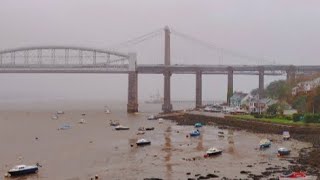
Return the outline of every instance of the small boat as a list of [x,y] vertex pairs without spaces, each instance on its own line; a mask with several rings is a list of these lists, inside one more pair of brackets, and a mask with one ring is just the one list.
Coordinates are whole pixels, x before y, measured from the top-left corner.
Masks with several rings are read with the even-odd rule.
[[136,142],[137,146],[139,146],[150,145],[151,143],[151,141],[144,139],[140,139]]
[[110,114],[111,112],[109,108],[107,107],[109,106],[105,106],[105,111],[103,111],[107,114]]
[[124,126],[120,125],[119,125],[115,127],[115,130],[129,130],[129,127]]
[[146,133],[144,131],[140,131],[140,129],[137,133],[137,135],[142,135]]
[[206,151],[206,155],[208,156],[212,156],[221,154],[222,152],[222,150],[212,147],[213,148],[211,148]]
[[289,171],[287,172],[286,172],[281,175],[280,175],[279,179],[281,180],[282,179],[288,179],[286,178],[295,179],[307,179],[307,177],[305,173],[303,172],[293,172]]
[[81,120],[77,123],[81,124],[85,124],[87,122],[83,119],[79,119]]
[[289,140],[290,139],[290,135],[289,131],[284,131],[283,134],[283,140]]
[[110,124],[110,126],[119,126],[121,124],[119,122],[115,122],[111,121]]
[[199,136],[200,135],[200,131],[197,129],[198,130],[193,130],[190,134],[190,136],[195,137],[195,136]]
[[260,148],[260,149],[267,148],[271,146],[271,141],[267,139],[262,139],[259,144]]
[[38,166],[32,165],[33,166],[22,165],[18,165],[14,167],[8,171],[8,175],[9,174],[12,176],[17,176],[36,173],[38,172]]
[[163,118],[159,118],[158,120],[160,125],[161,124],[162,124],[164,120]]
[[291,151],[286,148],[282,147],[278,149],[278,154],[281,156],[285,155],[289,155]]
[[198,128],[204,126],[200,123],[195,123],[195,127]]
[[148,116],[147,120],[156,120],[156,117],[153,115],[149,115],[151,116]]
[[145,128],[146,131],[150,131],[156,129],[153,127],[149,127]]
[[58,115],[54,114],[56,115],[52,115],[51,118],[51,119],[56,120],[58,119]]
[[67,124],[62,124],[64,125],[60,126],[61,127],[57,129],[61,130],[66,130],[71,129],[71,125]]
[[59,111],[58,110],[56,114],[64,114],[64,111],[60,110]]

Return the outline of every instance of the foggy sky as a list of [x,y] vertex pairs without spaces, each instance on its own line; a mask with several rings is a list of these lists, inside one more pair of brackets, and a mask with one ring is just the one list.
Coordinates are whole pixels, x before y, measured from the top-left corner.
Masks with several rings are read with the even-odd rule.
[[[212,43],[219,47],[233,50],[254,56],[266,58],[280,64],[319,64],[320,30],[320,1],[314,0],[229,0],[223,1],[211,0],[91,0],[0,0],[0,49],[39,45],[72,45],[101,48],[105,48],[113,44],[119,43],[163,27],[167,25],[175,30]],[[16,75],[0,74],[1,87],[0,98],[29,97],[40,98],[49,97],[76,97],[116,99],[127,100],[127,75],[39,75]],[[226,56],[220,61],[205,50],[196,50],[193,44],[173,39],[172,63],[211,64],[231,64],[235,62]],[[136,51],[138,55],[138,63],[148,63],[159,64],[163,63],[163,39],[159,37],[140,46],[122,50],[124,51]],[[172,75],[172,99],[194,99],[195,89],[195,75]],[[225,76],[208,75],[203,77],[203,99],[225,99],[227,86]],[[139,98],[144,99],[158,90],[162,93],[163,81],[161,75],[139,75]],[[235,90],[249,91],[253,88],[258,87],[258,76],[235,76],[234,83]],[[266,77],[265,81],[268,85],[272,80],[285,77]],[[249,63],[248,61],[242,60],[236,63],[245,64]]]

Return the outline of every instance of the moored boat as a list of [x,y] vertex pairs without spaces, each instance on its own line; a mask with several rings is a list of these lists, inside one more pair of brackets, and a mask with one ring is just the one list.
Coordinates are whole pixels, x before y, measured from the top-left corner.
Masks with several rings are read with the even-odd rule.
[[140,139],[136,142],[137,146],[139,146],[150,145],[151,143],[151,141],[144,139]]
[[12,176],[17,176],[29,174],[37,173],[38,169],[38,166],[32,165],[33,166],[22,165],[18,165],[14,167],[8,171],[8,175],[9,174]]
[[115,130],[129,130],[130,128],[125,126],[119,125],[115,127]]
[[149,115],[151,116],[148,116],[147,120],[156,120],[156,117],[153,115]]
[[202,127],[202,124],[200,123],[195,123],[195,127],[197,128]]
[[282,147],[278,149],[278,154],[281,156],[285,155],[289,155],[291,151],[286,148]]
[[283,134],[283,139],[285,140],[289,140],[290,139],[290,135],[289,131],[284,131]]
[[222,150],[218,149],[214,147],[209,148],[206,152],[206,155],[209,156],[213,156],[218,155],[222,153]]
[[271,141],[267,139],[262,139],[259,144],[260,148],[262,149],[263,148],[267,148],[271,146]]
[[109,108],[108,107],[108,106],[103,107],[105,108],[104,112],[107,114],[110,114],[111,112]]
[[293,172],[290,171],[286,172],[281,175],[280,175],[279,179],[281,180],[282,179],[288,179],[286,178],[295,179],[307,179],[307,175],[303,172]]
[[200,131],[197,129],[198,130],[193,130],[190,134],[190,136],[195,137],[195,136],[199,136],[200,135]]
[[154,127],[148,127],[144,129],[147,131],[151,131],[155,129]]
[[118,122],[111,121],[110,124],[110,126],[119,126],[121,124]]

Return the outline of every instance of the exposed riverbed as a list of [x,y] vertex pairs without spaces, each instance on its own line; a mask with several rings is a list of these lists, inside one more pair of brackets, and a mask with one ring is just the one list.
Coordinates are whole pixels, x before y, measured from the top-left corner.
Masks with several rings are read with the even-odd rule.
[[[216,175],[220,178],[235,178],[262,177],[263,173],[268,174],[267,178],[274,178],[280,173],[269,173],[283,171],[293,164],[289,163],[298,159],[300,149],[311,147],[312,144],[295,140],[283,141],[281,135],[253,133],[242,130],[238,130],[231,128],[221,129],[214,125],[201,127],[201,137],[193,138],[185,137],[195,127],[184,125],[178,125],[170,120],[160,124],[156,121],[145,120],[149,113],[130,115],[119,113],[106,114],[102,111],[87,110],[85,117],[87,124],[79,124],[83,111],[69,110],[57,120],[51,120],[52,111],[31,112],[25,111],[9,111],[1,112],[0,123],[0,134],[1,150],[0,173],[4,175],[7,170],[17,164],[34,164],[38,162],[42,165],[38,175],[30,176],[30,179],[89,179],[95,175],[103,179],[142,179],[146,178],[177,179],[197,178],[201,176]],[[211,158],[203,158],[205,151],[212,146],[223,149],[222,155]],[[131,128],[127,131],[116,131],[108,125],[111,119],[119,120],[121,124]],[[290,148],[293,153],[287,158],[277,158],[277,148],[282,146]],[[268,138],[273,141],[271,148],[262,151],[257,148],[261,138]],[[140,138],[147,138],[153,143],[149,146],[141,147],[131,146]],[[149,127],[155,127],[155,131],[148,131],[143,135],[136,135],[137,131],[140,126]],[[64,123],[70,124],[72,129],[64,130],[57,130]],[[219,133],[224,135],[219,138]]]

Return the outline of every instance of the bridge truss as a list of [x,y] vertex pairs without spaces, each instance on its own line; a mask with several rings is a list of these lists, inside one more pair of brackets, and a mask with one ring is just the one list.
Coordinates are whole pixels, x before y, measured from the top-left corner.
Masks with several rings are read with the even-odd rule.
[[127,54],[108,50],[69,46],[41,46],[37,47],[28,47],[4,50],[0,51],[0,73],[125,73],[131,71],[135,71],[136,61],[136,53],[131,53]]

